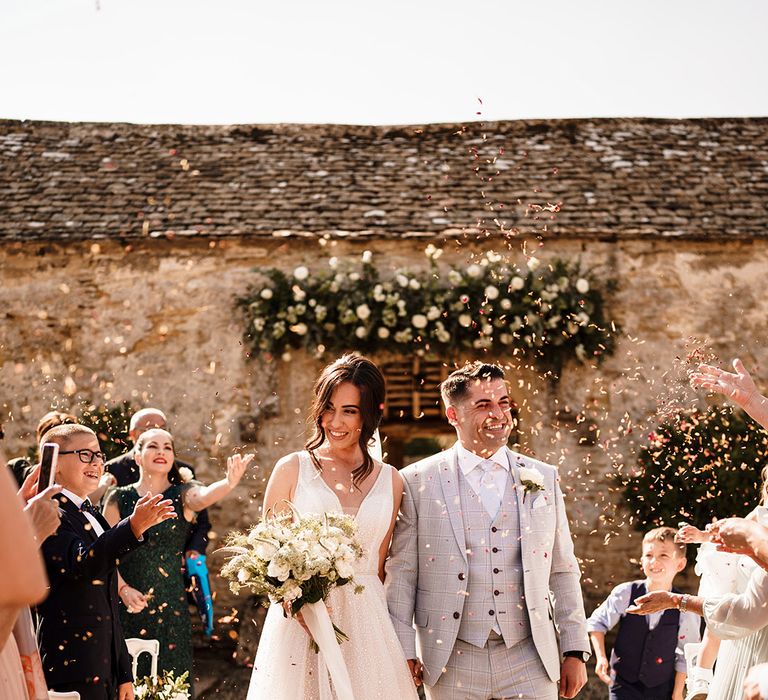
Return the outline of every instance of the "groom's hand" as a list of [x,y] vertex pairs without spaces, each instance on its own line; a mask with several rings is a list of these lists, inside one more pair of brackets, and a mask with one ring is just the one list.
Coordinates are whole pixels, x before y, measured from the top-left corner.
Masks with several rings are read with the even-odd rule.
[[423,666],[419,659],[408,659],[407,662],[410,672],[414,682],[415,686],[421,686],[423,681],[422,677],[423,675]]
[[572,657],[565,657],[561,666],[559,686],[559,693],[562,698],[574,698],[587,682],[586,664],[582,660]]

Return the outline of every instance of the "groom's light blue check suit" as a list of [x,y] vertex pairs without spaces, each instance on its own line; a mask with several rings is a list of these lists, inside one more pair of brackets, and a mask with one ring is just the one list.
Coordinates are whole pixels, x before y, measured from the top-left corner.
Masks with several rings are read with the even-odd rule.
[[[478,515],[468,506],[466,479],[461,475],[455,447],[403,469],[405,492],[386,568],[386,593],[391,616],[407,659],[420,656],[424,665],[424,681],[431,687],[439,680],[459,639],[477,647],[477,627],[466,623],[468,616],[483,624],[482,639],[490,628],[487,615],[491,612],[496,630],[500,630],[511,655],[523,649],[534,649],[545,669],[544,681],[558,681],[562,651],[590,651],[580,585],[580,571],[574,552],[556,468],[508,450],[510,476],[504,499],[507,512],[514,515],[514,527],[496,527],[500,522],[486,518],[487,548],[473,552],[467,542],[478,542]],[[543,475],[544,489],[526,494],[520,484],[519,467],[534,469]],[[479,571],[475,563],[481,554],[488,563],[487,571]],[[521,616],[525,623],[525,643],[519,647]],[[496,611],[484,609],[489,599]],[[487,584],[490,598],[482,594]],[[475,604],[480,597],[484,599],[479,608]]]

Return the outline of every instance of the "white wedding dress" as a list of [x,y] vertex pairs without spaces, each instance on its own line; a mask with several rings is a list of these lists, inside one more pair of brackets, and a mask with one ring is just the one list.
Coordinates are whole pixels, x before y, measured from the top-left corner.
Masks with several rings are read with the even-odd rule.
[[[381,469],[372,488],[355,514],[365,554],[355,567],[355,582],[364,585],[364,590],[356,595],[353,585],[346,585],[332,590],[327,601],[331,619],[350,639],[339,645],[349,674],[355,700],[378,700],[387,697],[409,700],[418,698],[403,652],[389,617],[383,586],[378,576],[379,550],[391,523],[393,505],[392,486],[392,467],[385,464]],[[254,664],[247,700],[331,700],[320,689],[325,685],[318,682],[318,654],[310,650],[308,635],[296,620],[284,617],[281,605],[272,605],[268,611]],[[336,495],[321,477],[307,452],[299,452],[299,476],[293,505],[302,513],[344,512]],[[319,671],[325,673],[323,663]]]

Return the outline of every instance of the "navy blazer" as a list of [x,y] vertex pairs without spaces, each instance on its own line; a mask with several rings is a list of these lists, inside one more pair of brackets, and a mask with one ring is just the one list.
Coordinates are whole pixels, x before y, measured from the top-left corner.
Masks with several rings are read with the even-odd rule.
[[120,558],[142,543],[134,535],[127,517],[112,529],[102,515],[96,516],[105,531],[99,538],[84,514],[67,497],[59,496],[61,523],[57,533],[47,538],[41,547],[50,583],[49,596],[36,608],[39,624],[39,642],[45,676],[49,687],[72,683],[90,683],[109,679],[111,686],[133,681],[131,663],[120,622],[118,605],[117,568]]

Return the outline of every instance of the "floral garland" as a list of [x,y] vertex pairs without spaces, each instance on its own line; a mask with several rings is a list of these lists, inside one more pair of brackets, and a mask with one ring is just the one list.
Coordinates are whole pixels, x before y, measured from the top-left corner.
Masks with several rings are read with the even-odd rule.
[[469,353],[528,354],[541,369],[558,374],[566,360],[573,357],[582,362],[599,361],[614,349],[616,326],[605,321],[604,294],[614,283],[599,284],[592,272],[582,271],[579,264],[556,260],[545,266],[535,257],[528,258],[526,271],[508,263],[500,255],[490,252],[464,269],[446,269],[437,262],[443,252],[431,244],[424,250],[430,267],[422,272],[397,269],[390,278],[382,279],[373,263],[372,252],[364,251],[358,265],[343,264],[336,258],[329,258],[327,269],[313,274],[306,266],[298,266],[289,276],[275,267],[261,272],[269,282],[253,286],[237,302],[245,314],[247,325],[245,336],[255,355],[290,359],[290,349],[303,349],[320,357],[326,352],[357,350],[367,353],[413,353],[447,358]]
[[187,680],[188,672],[186,671],[177,678],[173,671],[164,671],[157,677],[144,677],[135,681],[134,690],[136,700],[189,700],[190,694],[190,687]]

